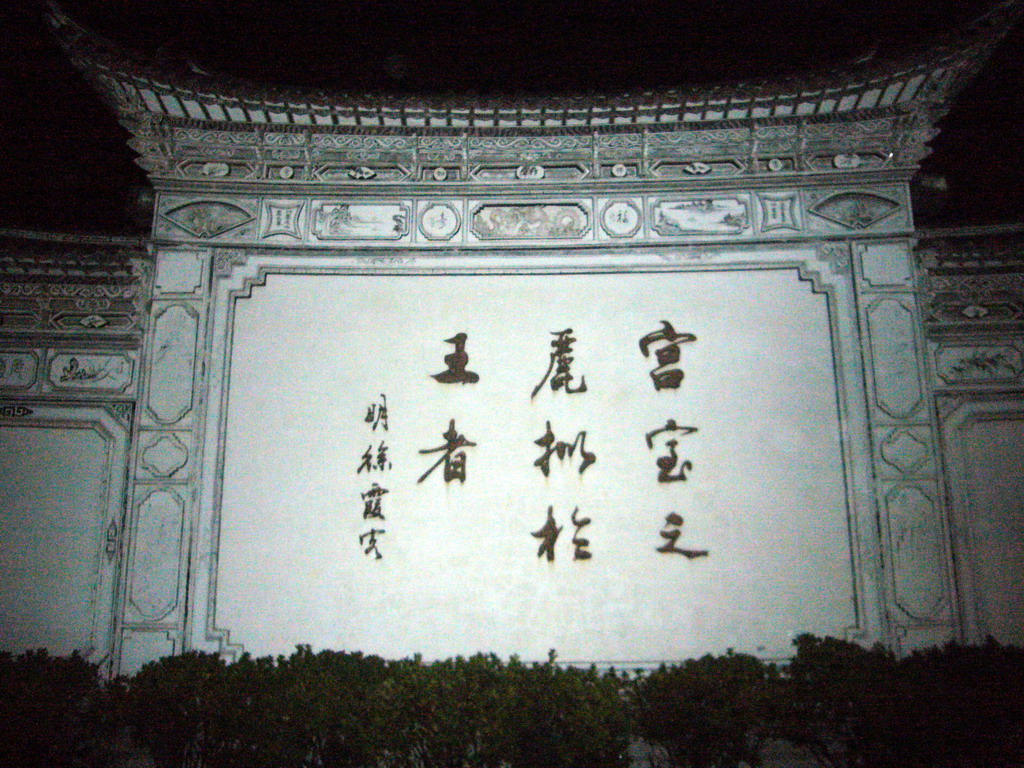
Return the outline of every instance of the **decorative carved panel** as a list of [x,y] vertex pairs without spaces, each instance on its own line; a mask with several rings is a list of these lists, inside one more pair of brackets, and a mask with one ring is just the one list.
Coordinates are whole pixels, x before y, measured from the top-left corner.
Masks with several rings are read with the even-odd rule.
[[191,410],[193,402],[193,379],[198,327],[198,318],[193,308],[179,304],[173,304],[162,308],[154,316],[148,398],[148,408],[154,419],[160,423],[169,425],[178,422]]
[[885,498],[887,512],[896,604],[909,618],[926,621],[939,619],[945,606],[948,589],[945,567],[944,532],[935,501],[916,486],[900,486],[890,491]]
[[58,353],[52,356],[48,363],[47,381],[54,390],[78,391],[96,393],[123,393],[128,391],[134,381],[135,359],[127,354]]
[[135,525],[130,586],[130,601],[134,611],[134,620],[153,622],[163,619],[175,608],[177,601],[184,513],[184,503],[178,493],[168,490],[155,490],[148,494],[138,507]]
[[867,314],[871,348],[873,353],[874,387],[878,407],[893,418],[908,418],[918,407],[922,398],[921,384],[919,380],[913,311],[897,298],[884,298],[876,301],[868,307]]

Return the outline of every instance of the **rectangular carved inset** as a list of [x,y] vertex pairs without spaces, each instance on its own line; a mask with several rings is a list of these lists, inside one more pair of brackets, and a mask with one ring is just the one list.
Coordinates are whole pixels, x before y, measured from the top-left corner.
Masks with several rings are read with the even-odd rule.
[[878,407],[891,417],[900,419],[910,417],[920,405],[922,394],[917,362],[913,311],[897,298],[884,298],[867,307],[867,316],[873,362],[874,388]]
[[590,229],[589,214],[580,204],[525,204],[521,205],[483,205],[476,209],[472,216],[472,232],[482,240],[514,239],[519,240],[552,239],[581,239]]
[[194,294],[202,285],[204,269],[204,253],[185,251],[163,251],[158,254],[154,290],[158,293],[177,293]]
[[651,226],[654,231],[663,236],[675,236],[695,234],[720,235],[734,235],[742,233],[750,227],[749,207],[746,198],[731,197],[709,197],[678,200],[663,200],[656,203],[651,209]]
[[30,388],[36,381],[37,358],[33,352],[23,351],[1,351],[0,356],[0,388],[12,390],[22,390]]
[[398,240],[409,233],[409,206],[404,203],[334,203],[316,200],[313,204],[311,230],[315,238],[322,240]]
[[53,356],[49,361],[47,378],[48,384],[55,389],[100,392],[126,392],[132,386],[135,361],[126,354],[61,353]]
[[153,622],[166,618],[177,604],[184,503],[177,493],[162,489],[151,492],[139,506],[134,534],[130,603],[137,620]]
[[155,420],[163,424],[172,424],[178,422],[191,410],[193,402],[193,379],[198,327],[198,317],[195,310],[185,305],[173,304],[156,312],[154,320],[154,328],[150,353],[151,365],[148,398],[148,410]]

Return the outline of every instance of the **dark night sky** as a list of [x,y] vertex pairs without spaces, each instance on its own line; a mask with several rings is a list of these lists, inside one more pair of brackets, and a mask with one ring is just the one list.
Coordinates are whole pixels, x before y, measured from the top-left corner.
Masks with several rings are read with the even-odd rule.
[[[987,3],[938,0],[926,3],[873,0],[709,0],[701,5],[667,1],[439,0],[424,2],[201,0],[63,0],[63,8],[79,21],[141,54],[173,62],[187,59],[206,69],[269,82],[353,92],[395,91],[409,93],[621,92],[633,89],[681,86],[689,82],[732,81],[847,65],[872,51],[880,58],[925,45],[936,35],[956,29],[987,7]],[[5,41],[0,52],[0,137],[6,158],[0,165],[0,226],[66,231],[143,232],[146,221],[130,203],[145,180],[125,142],[127,135],[67,62],[44,28],[41,5],[33,0],[6,0],[0,13]],[[1019,28],[1012,33],[946,119],[923,171],[947,179],[948,193],[921,192],[918,198],[918,224],[934,226],[1024,221],[1024,151],[1021,147],[1024,101],[1024,32]]]

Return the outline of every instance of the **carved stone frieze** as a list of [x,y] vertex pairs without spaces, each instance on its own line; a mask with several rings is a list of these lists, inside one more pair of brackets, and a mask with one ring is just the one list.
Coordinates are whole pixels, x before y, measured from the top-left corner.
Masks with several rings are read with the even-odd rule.
[[941,237],[923,239],[915,252],[922,268],[924,318],[929,335],[958,337],[984,335],[997,338],[1007,333],[1020,333],[1024,328],[1024,239],[1020,231],[1002,231],[994,227],[994,232],[957,237],[945,234]]
[[138,345],[141,334],[141,315],[147,297],[152,265],[142,245],[125,238],[80,237],[45,235],[30,240],[0,237],[0,333],[17,336],[84,337],[116,338],[120,344]]

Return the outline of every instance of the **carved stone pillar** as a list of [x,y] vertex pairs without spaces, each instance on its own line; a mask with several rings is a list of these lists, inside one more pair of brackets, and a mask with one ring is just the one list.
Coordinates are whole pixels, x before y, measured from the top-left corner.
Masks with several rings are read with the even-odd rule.
[[922,331],[909,241],[900,239],[857,243],[853,246],[868,399],[868,419],[872,445],[881,554],[892,646],[901,651],[944,642],[953,638],[952,587],[949,538],[936,445],[935,413],[931,410],[922,340]]
[[154,283],[143,350],[143,377],[136,417],[136,429],[131,461],[130,526],[131,545],[126,568],[120,671],[130,673],[147,661],[182,650],[192,512],[195,500],[193,484],[199,470],[198,441],[194,428],[200,423],[202,366],[201,351],[204,345],[209,251],[179,247],[157,250]]

